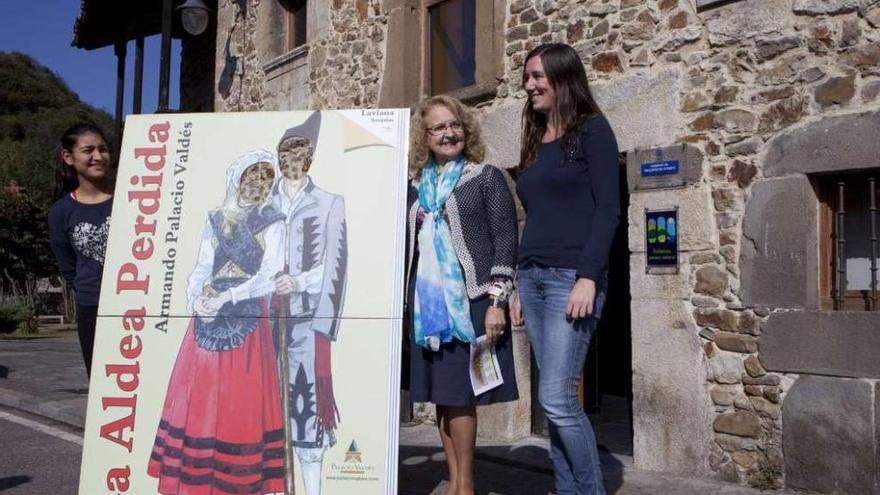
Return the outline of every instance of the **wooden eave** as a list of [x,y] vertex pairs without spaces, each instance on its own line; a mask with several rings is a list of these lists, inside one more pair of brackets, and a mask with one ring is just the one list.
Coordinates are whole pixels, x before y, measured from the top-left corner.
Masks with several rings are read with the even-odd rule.
[[[90,50],[114,45],[120,41],[125,42],[142,37],[147,37],[161,33],[162,0],[81,0],[81,11],[74,24],[74,36],[71,44],[76,47]],[[182,29],[180,25],[179,16],[175,15],[172,30],[172,38],[181,38]],[[184,2],[184,0],[174,0],[173,4],[175,8]]]

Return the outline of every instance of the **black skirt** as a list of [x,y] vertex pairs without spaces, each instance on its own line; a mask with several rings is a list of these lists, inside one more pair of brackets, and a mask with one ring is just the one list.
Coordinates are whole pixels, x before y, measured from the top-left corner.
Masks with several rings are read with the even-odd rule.
[[[470,359],[470,344],[454,340],[449,343],[442,344],[439,351],[430,351],[416,344],[414,336],[410,334],[410,388],[411,400],[415,402],[429,402],[442,406],[466,407],[518,400],[511,336],[509,315],[507,315],[507,325],[503,334],[496,343],[496,352],[504,383],[500,386],[474,397],[468,368]],[[470,302],[470,314],[476,336],[485,335],[485,315],[490,303],[487,295]],[[408,295],[410,310],[407,315],[412,329],[412,304],[414,292],[414,277],[410,281]]]

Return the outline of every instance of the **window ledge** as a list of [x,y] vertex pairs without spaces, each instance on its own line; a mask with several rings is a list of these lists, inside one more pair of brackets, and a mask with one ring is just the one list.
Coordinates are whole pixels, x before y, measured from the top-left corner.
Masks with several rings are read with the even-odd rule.
[[443,94],[459,99],[464,104],[471,106],[490,100],[496,97],[497,93],[497,84],[475,84],[467,87],[457,89]]
[[876,359],[876,349],[880,348],[880,313],[867,311],[787,311],[772,313],[763,326],[763,331],[759,341],[760,361],[768,371],[859,378],[880,378],[880,360]]
[[269,76],[273,73],[288,66],[293,62],[301,59],[307,56],[309,51],[309,45],[305,44],[290,51],[282,55],[270,60],[263,65],[263,70],[266,75]]
[[739,0],[697,0],[696,5],[699,12],[715,7],[734,2]]

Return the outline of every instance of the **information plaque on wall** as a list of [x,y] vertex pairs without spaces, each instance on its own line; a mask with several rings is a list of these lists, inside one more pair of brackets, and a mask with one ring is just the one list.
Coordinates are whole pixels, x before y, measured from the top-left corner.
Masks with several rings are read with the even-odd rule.
[[646,245],[646,273],[662,274],[677,273],[679,269],[678,242],[680,231],[678,221],[678,207],[670,209],[645,210]]
[[699,149],[689,144],[683,143],[676,145],[656,148],[638,149],[627,154],[627,182],[630,193],[650,190],[682,188],[698,183],[702,176],[703,155]]

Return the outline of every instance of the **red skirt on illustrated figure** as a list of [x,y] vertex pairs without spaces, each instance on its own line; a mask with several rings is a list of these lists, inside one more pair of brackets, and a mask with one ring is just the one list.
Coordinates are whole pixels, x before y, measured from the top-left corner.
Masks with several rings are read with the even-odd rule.
[[[228,350],[207,350],[197,342],[196,317],[190,321],[169,382],[161,419],[148,467],[148,474],[159,479],[158,493],[169,495],[209,495],[278,493],[284,491],[284,432],[275,349],[268,317],[258,319],[252,332],[246,335],[239,346]],[[267,305],[262,302],[262,315],[268,314]]]

